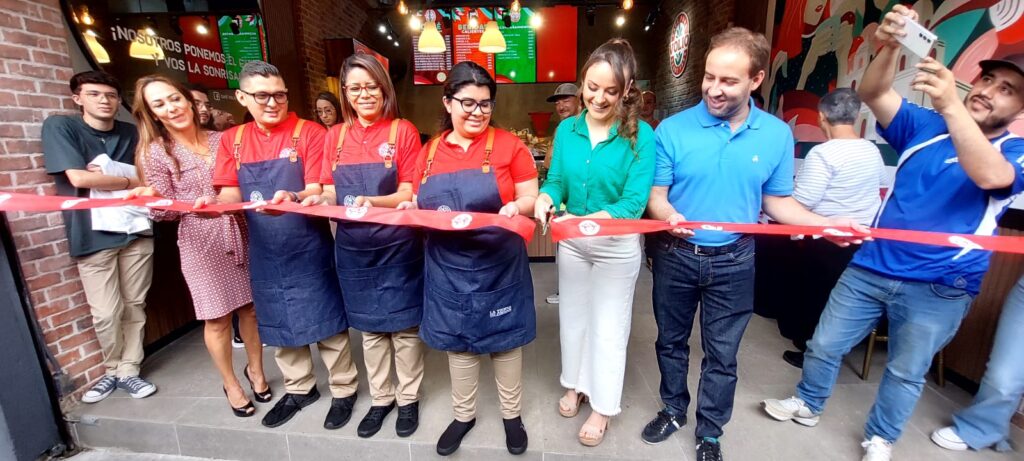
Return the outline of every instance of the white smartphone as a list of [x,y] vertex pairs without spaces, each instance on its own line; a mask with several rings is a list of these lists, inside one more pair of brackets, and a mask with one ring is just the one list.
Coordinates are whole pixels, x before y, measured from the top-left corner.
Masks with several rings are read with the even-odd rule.
[[929,30],[915,21],[905,18],[906,23],[904,27],[906,34],[905,36],[897,36],[897,40],[910,51],[921,58],[928,57],[930,51],[937,40],[937,36]]

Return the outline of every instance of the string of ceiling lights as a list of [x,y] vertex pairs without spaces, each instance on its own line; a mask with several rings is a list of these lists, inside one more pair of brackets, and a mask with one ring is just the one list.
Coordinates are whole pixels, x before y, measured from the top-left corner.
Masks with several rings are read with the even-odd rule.
[[[412,12],[404,0],[400,0],[395,7],[400,16],[409,16],[408,25],[413,34],[419,33],[417,49],[420,53],[437,54],[447,52],[447,46],[439,31],[437,22],[440,18],[420,10]],[[479,43],[479,50],[486,53],[502,53],[508,48],[496,21],[482,18],[486,22]],[[492,16],[496,19],[500,17],[505,27],[509,27],[519,19],[522,6],[519,0],[513,0],[507,8],[502,8],[500,14],[492,9]],[[378,31],[397,48],[399,45],[399,35],[392,26],[390,21],[385,18],[378,26]],[[635,0],[621,0],[618,6],[620,10],[613,22],[618,27],[622,27],[627,23],[626,14],[634,8]],[[646,33],[654,26],[660,11],[660,3],[648,13],[643,25],[643,29]],[[593,26],[595,22],[597,5],[586,5],[584,10],[588,25]],[[537,11],[533,11],[530,17],[530,27],[537,29],[543,26],[543,18]],[[474,9],[469,12],[468,27],[479,28],[481,20]]]

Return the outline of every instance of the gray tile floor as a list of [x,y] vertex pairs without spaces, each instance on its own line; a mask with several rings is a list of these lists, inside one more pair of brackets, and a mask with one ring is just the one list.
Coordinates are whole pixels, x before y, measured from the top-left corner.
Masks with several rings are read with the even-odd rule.
[[[420,430],[406,440],[394,434],[395,413],[390,414],[382,431],[369,440],[356,437],[356,426],[371,404],[361,364],[360,395],[352,421],[337,432],[321,428],[330,400],[324,397],[281,428],[267,430],[258,423],[271,404],[260,404],[256,418],[238,419],[230,413],[217,376],[203,344],[201,330],[196,330],[146,360],[143,373],[160,387],[158,393],[144,400],[132,400],[120,391],[99,404],[79,406],[73,413],[76,434],[87,447],[111,447],[138,452],[223,459],[296,461],[320,459],[385,460],[437,459],[433,445],[452,417],[445,354],[431,350],[427,355],[427,372],[422,389]],[[651,309],[651,276],[644,268],[637,288],[621,415],[614,418],[604,443],[595,449],[580,446],[575,436],[588,411],[571,420],[557,414],[559,359],[557,307],[545,303],[544,298],[554,290],[554,263],[533,264],[538,312],[538,339],[526,348],[524,376],[524,420],[531,438],[528,453],[516,458],[506,453],[497,398],[489,363],[481,374],[478,423],[453,459],[500,459],[565,460],[579,459],[694,460],[693,425],[689,424],[666,442],[657,446],[645,445],[638,436],[643,426],[659,410],[659,375],[653,345],[657,332]],[[726,460],[859,460],[863,425],[884,366],[885,351],[875,354],[873,379],[863,382],[853,370],[863,357],[859,349],[850,354],[820,426],[811,428],[770,420],[759,410],[760,399],[791,396],[800,371],[783,363],[780,356],[789,343],[778,335],[775,323],[755,316],[745,334],[740,355],[740,377],[733,417],[722,440]],[[1002,454],[990,452],[951,453],[936,447],[926,438],[931,430],[947,423],[952,412],[971,401],[967,393],[951,384],[939,389],[931,380],[893,456],[899,460],[1022,460],[1021,453]],[[695,331],[692,340],[691,390],[695,390],[701,357],[699,333]],[[264,360],[276,396],[284,391],[269,349]],[[322,364],[318,364],[319,389],[327,396],[326,379]],[[1013,437],[1017,447],[1024,447],[1024,431],[1014,429]],[[245,356],[236,353],[236,368],[240,374]],[[358,364],[361,360],[361,349],[352,350]]]

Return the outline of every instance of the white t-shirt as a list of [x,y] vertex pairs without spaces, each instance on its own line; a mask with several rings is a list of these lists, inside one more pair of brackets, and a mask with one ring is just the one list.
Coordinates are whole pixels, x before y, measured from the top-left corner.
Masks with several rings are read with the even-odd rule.
[[869,226],[881,203],[880,190],[888,181],[886,170],[879,150],[875,144],[863,139],[834,139],[813,147],[804,160],[795,180],[794,198],[814,213],[827,217],[847,217]]

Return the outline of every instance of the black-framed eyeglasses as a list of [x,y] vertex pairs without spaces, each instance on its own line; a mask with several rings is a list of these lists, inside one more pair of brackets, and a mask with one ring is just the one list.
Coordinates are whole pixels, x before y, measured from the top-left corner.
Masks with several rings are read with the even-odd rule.
[[283,92],[269,93],[263,92],[251,93],[240,89],[238,90],[252,97],[257,104],[264,105],[268,103],[271,97],[272,97],[277,104],[285,104],[288,100],[288,92]]
[[495,105],[495,100],[490,99],[479,101],[469,98],[460,99],[453,97],[449,97],[450,100],[458,101],[465,112],[470,113],[474,112],[478,107],[483,115],[492,113]]

